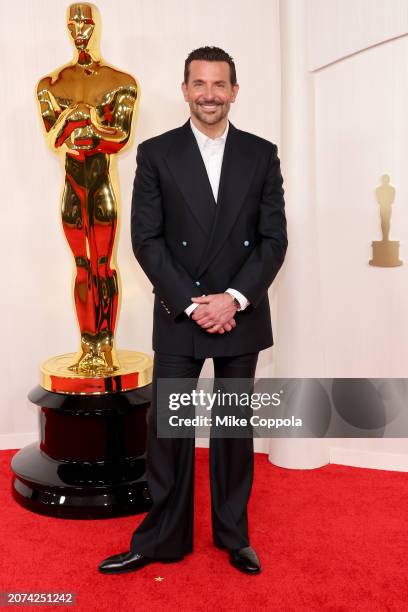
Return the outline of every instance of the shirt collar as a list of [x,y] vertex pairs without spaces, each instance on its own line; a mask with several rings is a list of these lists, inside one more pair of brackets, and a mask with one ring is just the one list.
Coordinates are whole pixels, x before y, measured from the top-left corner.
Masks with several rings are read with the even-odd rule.
[[221,143],[225,144],[229,128],[229,122],[227,119],[227,124],[225,130],[221,136],[214,139],[209,137],[198,129],[193,123],[190,117],[190,125],[193,132],[197,140],[200,149],[206,146],[209,142],[214,143]]

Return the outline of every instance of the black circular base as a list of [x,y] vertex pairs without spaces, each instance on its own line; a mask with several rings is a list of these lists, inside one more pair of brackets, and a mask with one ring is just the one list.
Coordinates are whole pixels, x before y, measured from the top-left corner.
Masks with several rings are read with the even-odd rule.
[[98,396],[75,396],[49,392],[38,386],[30,392],[29,399],[40,406],[40,443],[33,443],[14,454],[11,465],[14,475],[12,489],[14,499],[21,505],[34,512],[55,517],[85,519],[116,517],[145,512],[151,507],[145,473],[146,414],[150,404],[151,385],[130,391]]

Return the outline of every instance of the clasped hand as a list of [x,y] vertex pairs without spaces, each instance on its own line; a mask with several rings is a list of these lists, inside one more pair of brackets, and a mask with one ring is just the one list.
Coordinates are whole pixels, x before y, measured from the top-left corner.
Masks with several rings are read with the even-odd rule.
[[200,305],[194,310],[190,317],[199,325],[209,333],[223,333],[231,331],[236,325],[234,317],[237,310],[233,297],[227,293],[219,293],[205,296],[191,298],[193,302]]

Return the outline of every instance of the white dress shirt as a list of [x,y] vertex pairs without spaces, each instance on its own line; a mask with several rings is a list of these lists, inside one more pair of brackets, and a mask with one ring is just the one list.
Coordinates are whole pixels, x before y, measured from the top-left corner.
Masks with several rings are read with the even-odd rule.
[[221,170],[222,163],[225,145],[229,127],[229,123],[227,120],[227,125],[222,135],[216,138],[211,138],[199,131],[190,118],[190,125],[195,137],[202,156],[214,197],[215,201],[217,202],[218,193]]
[[[216,138],[210,138],[199,130],[190,119],[190,125],[196,139],[207,173],[216,204],[217,202],[221,170],[224,150],[229,127],[228,120],[226,128],[221,136]],[[232,288],[229,288],[225,291],[237,299],[240,305],[240,310],[244,310],[250,302],[239,291]],[[189,317],[193,311],[199,304],[193,303],[184,310]]]

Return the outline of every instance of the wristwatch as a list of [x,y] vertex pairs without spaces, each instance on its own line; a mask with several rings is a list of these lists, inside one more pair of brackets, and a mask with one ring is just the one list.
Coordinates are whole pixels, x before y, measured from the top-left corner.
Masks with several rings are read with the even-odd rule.
[[232,297],[233,297],[233,302],[237,309],[237,311],[241,310],[241,306],[237,298],[230,293],[228,292],[224,292],[226,293]]

